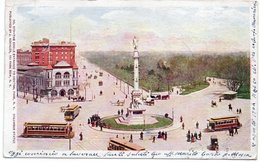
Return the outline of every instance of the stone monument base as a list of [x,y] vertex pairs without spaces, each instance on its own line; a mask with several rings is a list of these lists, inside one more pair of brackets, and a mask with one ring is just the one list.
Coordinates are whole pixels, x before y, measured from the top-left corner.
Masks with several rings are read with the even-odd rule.
[[121,116],[115,119],[115,121],[118,123],[116,124],[132,125],[139,125],[150,124],[154,124],[158,122],[155,117],[149,116],[151,115],[147,115],[141,114],[143,115],[137,115],[131,116],[125,117],[127,116]]

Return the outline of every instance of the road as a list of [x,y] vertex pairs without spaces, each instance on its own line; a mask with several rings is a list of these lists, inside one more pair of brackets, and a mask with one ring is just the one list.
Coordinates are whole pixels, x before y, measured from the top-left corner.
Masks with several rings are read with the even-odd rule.
[[[210,86],[200,91],[195,92],[188,95],[179,95],[172,93],[169,100],[156,100],[155,106],[146,106],[146,113],[163,115],[167,112],[171,118],[172,110],[174,110],[174,120],[176,125],[180,124],[179,119],[182,115],[185,125],[184,131],[180,128],[167,131],[168,137],[167,141],[160,139],[156,139],[155,143],[152,143],[151,136],[151,132],[144,132],[144,140],[139,140],[139,135],[133,132],[123,133],[115,131],[111,132],[102,131],[92,128],[87,125],[87,120],[91,115],[96,114],[102,117],[116,115],[118,110],[124,109],[125,112],[130,103],[130,95],[132,88],[125,83],[121,82],[114,77],[98,67],[89,63],[84,57],[80,56],[77,59],[80,77],[79,79],[81,96],[85,96],[85,86],[86,88],[86,97],[88,101],[84,102],[78,102],[82,109],[78,117],[73,121],[72,125],[76,135],[72,140],[72,149],[77,150],[106,150],[108,145],[109,138],[119,135],[119,138],[129,138],[130,134],[133,134],[133,141],[149,150],[188,150],[192,149],[199,150],[207,150],[207,147],[210,143],[210,135],[217,135],[219,140],[220,150],[250,150],[250,100],[240,99],[218,101],[218,96],[229,89],[220,84],[224,81],[220,79],[215,79],[216,85],[211,80]],[[37,103],[30,101],[28,105],[24,99],[18,98],[18,113],[17,117],[18,123],[17,125],[18,135],[22,134],[24,122],[65,122],[63,115],[60,111],[59,107],[72,103],[65,98],[48,103],[46,97],[41,103]],[[237,115],[240,116],[240,121],[243,125],[238,131],[239,134],[231,138],[227,131],[211,132],[209,133],[203,132],[207,125],[207,121],[210,117]],[[45,149],[68,150],[69,139],[33,138],[26,138],[18,137],[18,149],[26,149],[41,150]],[[186,142],[186,134],[189,129],[192,133],[202,131],[202,138],[194,143]],[[110,102],[114,102],[120,99],[125,99],[125,106],[113,106]],[[97,79],[92,78],[88,79],[85,74],[97,75]],[[211,100],[217,101],[217,107],[211,108]],[[242,114],[236,114],[236,108],[242,108]],[[79,140],[79,132],[83,132],[83,141]],[[232,104],[233,111],[228,111],[228,104]],[[199,129],[194,128],[197,121],[199,124]],[[103,86],[98,85],[98,81],[103,81]],[[99,71],[103,71],[103,77],[99,76]],[[82,69],[84,64],[87,69]],[[98,95],[101,90],[103,95]]]

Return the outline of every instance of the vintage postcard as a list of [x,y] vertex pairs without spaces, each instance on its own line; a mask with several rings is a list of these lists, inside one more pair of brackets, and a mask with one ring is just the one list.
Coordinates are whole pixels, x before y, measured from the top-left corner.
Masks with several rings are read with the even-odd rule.
[[186,159],[257,159],[257,100],[258,94],[257,75],[258,1],[250,0],[223,0],[189,1],[185,0],[161,1],[122,1],[42,0],[6,0],[5,15],[5,73],[4,134],[4,157],[94,158],[127,158]]

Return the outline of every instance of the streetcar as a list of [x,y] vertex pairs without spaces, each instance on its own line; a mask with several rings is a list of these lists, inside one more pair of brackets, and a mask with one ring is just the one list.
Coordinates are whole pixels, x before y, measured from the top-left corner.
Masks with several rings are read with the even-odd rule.
[[107,149],[110,150],[114,150],[114,151],[118,150],[131,151],[141,151],[145,150],[145,148],[136,144],[129,142],[126,140],[118,138],[111,138],[109,142],[109,145]]
[[208,121],[208,125],[207,127],[208,131],[216,131],[228,129],[233,128],[239,128],[243,125],[239,122],[239,117],[237,116],[229,116],[227,117],[211,118],[206,121]]
[[52,137],[61,138],[73,138],[74,136],[74,131],[73,133],[72,128],[71,124],[65,123],[33,123],[27,122],[25,123],[24,124],[24,130],[22,136],[23,137],[27,138],[28,137],[49,137],[54,138]]
[[79,114],[81,106],[77,105],[72,105],[67,109],[65,110],[64,115],[64,119],[67,121],[71,121],[75,119]]

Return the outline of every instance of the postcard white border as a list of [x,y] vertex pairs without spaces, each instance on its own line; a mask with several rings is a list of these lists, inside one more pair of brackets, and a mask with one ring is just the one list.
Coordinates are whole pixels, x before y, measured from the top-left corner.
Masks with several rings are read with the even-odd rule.
[[[258,90],[258,79],[257,81],[258,65],[258,1],[250,1],[251,5],[250,13],[251,17],[250,25],[251,37],[250,47],[251,67],[251,113],[252,122],[251,135],[251,151],[221,151],[217,152],[207,151],[197,151],[193,150],[185,151],[150,151],[134,152],[100,151],[67,151],[45,150],[17,150],[16,127],[17,123],[16,116],[17,115],[16,108],[17,108],[16,101],[16,31],[16,25],[13,20],[15,20],[16,5],[50,6],[54,6],[57,4],[57,0],[53,1],[50,0],[46,1],[38,0],[40,1],[26,0],[25,1],[19,0],[14,1],[10,0],[6,0],[5,17],[5,56],[4,91],[5,91],[4,100],[4,157],[40,157],[57,158],[57,157],[70,158],[135,158],[139,159],[148,158],[187,159],[256,159],[257,155],[257,128]],[[88,6],[128,6],[135,5],[134,1],[115,1],[114,0],[105,2],[98,1],[88,2]],[[188,1],[178,2],[180,1],[165,1],[162,3],[147,1],[143,1],[138,3],[141,5],[149,4],[148,7],[155,7],[159,5],[177,5],[181,6]],[[86,1],[76,1],[78,2],[69,5],[81,6],[82,4],[86,4]],[[224,1],[218,1],[210,2],[200,1],[200,3],[223,3]],[[225,1],[226,5],[235,5],[230,1]],[[60,3],[65,6],[68,5],[69,0],[65,0],[66,3]],[[197,2],[188,2],[192,5],[197,5]],[[242,2],[248,3],[248,1],[239,1]]]

